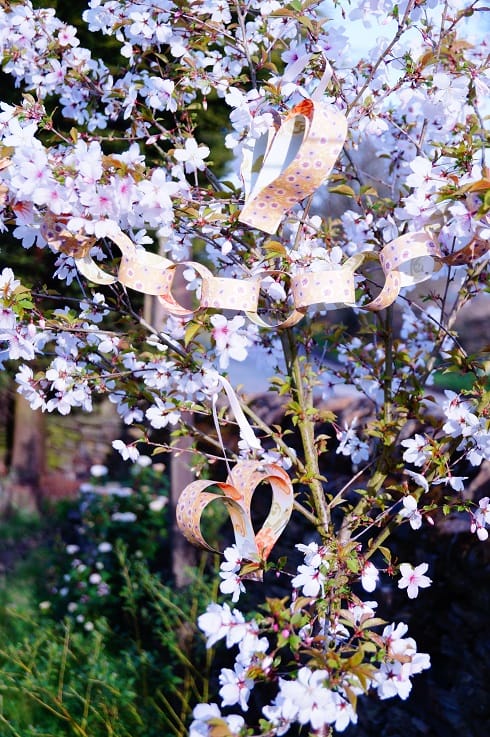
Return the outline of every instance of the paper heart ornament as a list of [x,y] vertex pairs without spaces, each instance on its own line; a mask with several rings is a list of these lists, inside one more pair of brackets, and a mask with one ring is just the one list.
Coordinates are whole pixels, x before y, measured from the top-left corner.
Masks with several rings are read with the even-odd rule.
[[[201,531],[201,519],[203,511],[210,503],[218,501],[226,506],[233,525],[237,550],[241,558],[248,561],[259,563],[267,559],[272,549],[288,522],[291,515],[294,500],[292,483],[287,473],[278,464],[264,464],[257,461],[239,461],[229,474],[225,482],[218,482],[207,480],[198,480],[188,485],[181,493],[176,510],[176,517],[179,528],[189,542],[214,552],[218,552],[207,543]],[[256,533],[253,528],[251,516],[251,502],[256,489],[263,482],[270,484],[272,491],[272,501],[269,513],[260,530]],[[252,577],[260,579],[263,575],[259,567]],[[205,491],[210,487],[218,488],[220,492]]]

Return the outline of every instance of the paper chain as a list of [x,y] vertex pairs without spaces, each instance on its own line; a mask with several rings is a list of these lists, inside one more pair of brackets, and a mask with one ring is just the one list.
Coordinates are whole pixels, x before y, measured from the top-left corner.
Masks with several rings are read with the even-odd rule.
[[[219,500],[227,509],[233,525],[237,550],[240,558],[257,563],[257,569],[247,575],[259,581],[262,577],[261,562],[266,561],[273,547],[289,521],[293,506],[293,490],[292,483],[287,473],[278,465],[261,463],[257,461],[239,461],[230,472],[225,482],[218,482],[207,480],[197,480],[188,485],[182,492],[177,503],[176,516],[179,528],[188,541],[211,551],[218,552],[207,543],[201,532],[201,519],[204,509],[212,502]],[[272,501],[270,511],[260,530],[256,534],[253,528],[251,517],[251,503],[254,492],[263,481],[269,483],[272,490]],[[204,491],[211,486],[219,489],[221,493]]]
[[[136,247],[129,237],[118,229],[111,230],[110,238],[119,248],[122,254],[117,276],[109,274],[97,265],[89,253],[96,241],[94,237],[71,234],[60,220],[48,213],[41,227],[41,235],[53,247],[72,256],[80,273],[96,284],[109,285],[118,281],[127,287],[157,297],[166,311],[175,316],[189,316],[200,310],[208,309],[244,311],[252,322],[266,328],[286,328],[298,324],[310,306],[320,303],[325,310],[355,305],[355,271],[363,259],[362,255],[351,257],[339,268],[314,272],[305,270],[299,271],[290,277],[290,290],[293,307],[291,314],[279,324],[272,325],[261,318],[258,313],[261,280],[265,277],[282,274],[278,271],[265,271],[243,279],[215,277],[205,265],[190,261],[182,264],[196,270],[202,278],[201,298],[198,308],[191,309],[178,303],[171,292],[177,264],[164,257]],[[474,241],[456,254],[444,256],[431,236],[425,232],[414,232],[400,236],[385,246],[378,255],[385,277],[385,284],[379,295],[369,303],[362,305],[363,309],[377,311],[386,308],[395,301],[401,289],[426,280],[445,263],[454,266],[468,263],[482,256],[489,248],[488,242]]]
[[[109,237],[120,248],[122,255],[117,276],[109,274],[97,265],[89,253],[97,239],[68,231],[63,218],[47,212],[40,233],[51,246],[72,256],[79,271],[93,283],[109,285],[117,281],[134,290],[157,296],[165,310],[174,316],[190,316],[199,310],[208,309],[244,311],[252,322],[267,328],[288,328],[299,322],[311,305],[322,304],[325,310],[355,305],[354,271],[363,260],[362,255],[349,259],[339,268],[315,272],[304,270],[290,276],[292,313],[279,324],[272,325],[261,318],[258,312],[261,279],[282,273],[265,271],[243,279],[214,276],[208,268],[196,262],[183,262],[202,277],[201,301],[196,309],[189,309],[176,301],[171,291],[177,265],[169,259],[137,247],[128,236],[115,226]],[[345,142],[347,123],[345,116],[329,104],[312,99],[305,100],[291,110],[278,130],[273,129],[257,140],[254,150],[246,153],[242,168],[246,197],[239,219],[244,224],[272,233],[276,231],[284,214],[295,204],[312,194],[326,180]],[[474,241],[454,255],[444,256],[430,235],[423,231],[403,235],[393,240],[380,251],[379,258],[385,277],[383,289],[375,299],[361,307],[374,311],[384,309],[394,302],[402,288],[427,280],[444,263],[454,266],[469,263],[484,254],[489,248],[488,242]]]

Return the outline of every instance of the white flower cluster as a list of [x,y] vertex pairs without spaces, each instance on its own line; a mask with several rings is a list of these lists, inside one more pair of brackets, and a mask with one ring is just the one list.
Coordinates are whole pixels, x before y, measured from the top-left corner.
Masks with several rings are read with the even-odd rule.
[[1,180],[9,191],[9,202],[20,202],[22,206],[13,206],[16,222],[14,234],[27,249],[36,242],[41,246],[45,244],[39,230],[45,219],[40,208],[46,208],[57,216],[63,214],[67,229],[75,234],[83,232],[87,235],[95,234],[99,238],[109,234],[114,224],[135,231],[140,242],[145,242],[145,228],[152,228],[162,234],[169,233],[174,216],[171,198],[188,190],[185,181],[171,181],[163,168],[156,168],[143,180],[135,173],[142,160],[137,144],[131,144],[125,152],[112,155],[113,165],[108,167],[100,143],[92,140],[88,145],[84,140],[47,149],[37,137],[38,122],[18,122],[17,109],[2,102],[0,117],[0,141],[4,146],[13,147],[11,164],[1,172]]
[[471,527],[471,531],[474,532],[481,541],[485,541],[489,538],[489,533],[486,526],[490,527],[490,497],[484,497],[479,502],[479,506],[472,516]]
[[[219,676],[221,705],[207,704],[196,707],[190,733],[196,737],[209,734],[209,720],[223,719],[233,736],[245,725],[241,716],[235,714],[227,716],[221,715],[221,708],[239,706],[243,712],[248,710],[249,697],[257,681],[266,680],[268,676],[277,683],[277,692],[271,703],[263,707],[263,714],[270,724],[268,734],[285,735],[294,724],[309,725],[316,731],[330,724],[336,731],[344,731],[349,725],[357,723],[357,715],[349,697],[361,695],[368,688],[376,690],[381,700],[395,696],[406,699],[411,689],[411,677],[430,667],[429,655],[418,652],[414,638],[406,638],[407,626],[403,623],[386,625],[377,641],[384,654],[380,661],[373,660],[372,673],[363,687],[354,673],[345,676],[345,682],[325,668],[300,667],[293,678],[282,675],[276,681],[274,656],[269,652],[270,646],[266,630],[254,620],[247,621],[242,613],[226,604],[212,603],[198,619],[198,625],[205,635],[208,649],[223,640],[228,648],[238,647],[234,668],[223,668]],[[333,560],[328,549],[313,542],[295,545],[305,556],[291,582],[293,589],[301,589],[304,596],[314,598],[322,597],[326,580]],[[415,568],[407,563],[401,565],[400,588],[408,588],[409,597],[417,596],[419,587],[428,587],[431,582],[425,574],[428,564],[421,564]],[[358,602],[342,612],[344,621],[357,630],[373,618],[377,602]],[[328,633],[331,644],[336,643],[340,646],[351,637],[351,632],[336,619],[334,623],[323,623],[321,629]],[[236,588],[228,584],[240,563],[234,549],[228,549],[221,573],[229,593]],[[362,583],[366,590],[373,591],[379,578],[379,571],[368,560],[362,571]],[[309,622],[298,631],[304,647],[311,647],[313,640],[313,625]]]
[[[478,410],[473,398],[467,397],[450,390],[445,390],[445,398],[441,403],[441,408],[444,414],[445,421],[441,429],[445,437],[459,439],[459,444],[455,450],[473,466],[480,466],[482,462],[490,460],[490,430],[487,418],[477,414]],[[416,433],[413,437],[400,442],[405,449],[403,453],[403,460],[418,467],[422,467],[422,472],[418,473],[408,470],[404,470],[424,492],[428,492],[430,485],[435,486],[445,484],[457,492],[463,492],[466,476],[454,475],[448,466],[447,475],[434,477],[430,482],[426,479],[426,473],[432,461],[437,457],[439,444],[434,438]],[[470,529],[482,540],[486,540],[488,536],[486,526],[490,521],[486,498],[479,501],[480,508],[470,514]],[[413,529],[419,529],[422,524],[422,515],[418,509],[417,500],[414,496],[408,495],[402,500],[403,506],[399,513],[402,518],[406,518]]]
[[445,394],[447,399],[443,402],[442,408],[446,416],[447,420],[442,429],[451,437],[461,439],[457,449],[463,451],[471,465],[478,466],[485,460],[490,460],[490,430],[487,419],[474,413],[476,408],[471,400],[464,399],[457,393],[447,390]]
[[370,448],[369,443],[358,436],[355,429],[357,422],[357,418],[354,418],[344,429],[338,428],[336,432],[337,440],[340,442],[335,453],[350,457],[354,468],[358,467],[363,461],[369,460],[370,452]]
[[275,727],[274,734],[281,735],[286,734],[290,727],[296,722],[302,725],[311,724],[312,729],[318,730],[325,725],[333,725],[337,731],[344,731],[350,723],[357,723],[357,715],[348,700],[337,690],[333,690],[328,687],[329,673],[323,669],[313,670],[307,667],[301,667],[295,680],[279,679],[279,691],[273,703],[263,709],[264,714]]
[[373,687],[377,690],[378,696],[382,699],[398,696],[403,699],[407,698],[412,688],[411,677],[430,667],[430,656],[425,653],[418,653],[416,643],[413,638],[403,638],[409,628],[403,623],[389,625],[383,629],[382,637],[386,648],[386,662],[382,663],[374,679]]
[[[16,359],[32,360],[37,353],[41,352],[43,343],[43,337],[32,323],[27,326],[18,321],[16,314],[11,305],[15,290],[20,286],[20,281],[15,278],[13,271],[9,268],[4,268],[0,275],[0,369],[4,368],[3,361],[9,359],[18,360]],[[2,344],[6,344],[4,349]]]

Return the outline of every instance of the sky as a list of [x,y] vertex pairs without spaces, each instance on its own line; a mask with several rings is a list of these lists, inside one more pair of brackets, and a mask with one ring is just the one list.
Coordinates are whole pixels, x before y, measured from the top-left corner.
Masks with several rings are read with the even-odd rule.
[[[377,39],[389,41],[395,35],[397,26],[396,21],[382,22],[373,16],[372,28],[366,28],[361,20],[343,20],[340,8],[335,8],[331,2],[325,2],[325,15],[335,21],[351,39],[351,52],[352,60],[356,61],[373,47],[373,36]],[[483,10],[464,20],[468,31],[469,39],[477,43],[486,39],[488,43],[490,35],[490,10]],[[481,1],[476,3],[476,7],[490,8],[490,3]],[[464,8],[468,6],[470,0],[459,0],[458,7]],[[445,4],[439,1],[441,7]]]

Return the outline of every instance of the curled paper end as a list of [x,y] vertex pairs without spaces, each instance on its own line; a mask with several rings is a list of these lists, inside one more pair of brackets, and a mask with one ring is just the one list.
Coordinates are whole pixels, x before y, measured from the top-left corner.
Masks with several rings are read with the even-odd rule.
[[75,263],[80,273],[88,280],[101,285],[109,285],[113,284],[117,281],[117,277],[110,275],[98,266],[91,256],[85,256],[82,258],[74,258]]
[[440,249],[430,234],[424,231],[407,233],[393,240],[382,249],[379,256],[381,266],[385,275],[385,283],[379,295],[367,304],[363,305],[363,308],[372,311],[378,311],[389,306],[395,301],[403,287],[409,287],[427,280],[432,276],[433,272],[441,269],[441,263],[437,259],[440,255]]
[[233,388],[227,379],[223,376],[219,376],[219,380],[228,398],[229,403],[238,425],[241,439],[245,441],[250,448],[254,450],[261,450],[262,447],[260,442],[253,431],[241,407],[237,396]]

